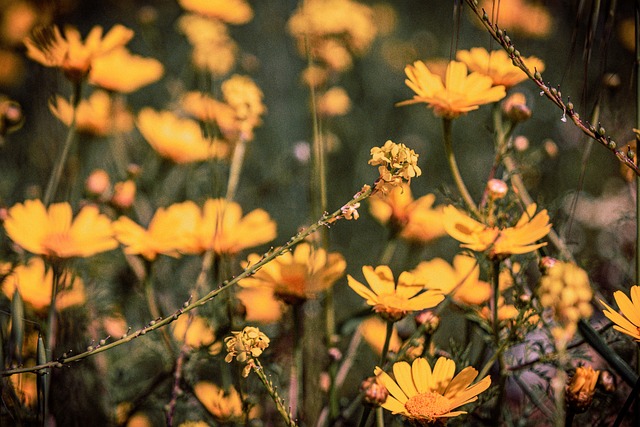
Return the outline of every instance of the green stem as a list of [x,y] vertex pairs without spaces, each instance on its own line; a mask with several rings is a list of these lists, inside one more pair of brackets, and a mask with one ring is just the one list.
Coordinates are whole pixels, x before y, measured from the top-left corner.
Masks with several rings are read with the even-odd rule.
[[465,185],[459,170],[454,154],[452,140],[452,119],[443,118],[443,131],[445,154],[456,185],[460,193],[468,208],[477,216],[479,216],[479,212],[477,207]]
[[398,237],[391,237],[388,241],[384,249],[382,255],[381,253],[379,264],[382,265],[389,265],[397,248],[398,244]]
[[304,326],[303,303],[298,303],[293,308],[293,315],[294,319],[293,324],[294,329],[293,334],[294,345],[293,352],[293,360],[291,368],[290,379],[289,399],[290,411],[296,417],[298,413],[298,405],[302,400],[304,384],[303,383],[303,348]]
[[[145,261],[146,272],[143,285],[145,294],[145,297],[149,311],[154,321],[163,318],[163,314],[158,305],[157,304],[153,283],[153,263]],[[165,328],[160,331],[165,346],[169,353],[169,354],[173,354],[174,350],[172,342]]]
[[78,106],[81,98],[82,82],[80,81],[74,84],[72,99],[72,118],[63,147],[63,149],[56,163],[49,179],[43,200],[43,204],[47,207],[55,195],[65,165],[74,139],[76,124]]
[[497,345],[500,341],[499,314],[499,299],[500,295],[499,280],[500,267],[501,263],[499,259],[492,260],[492,308],[492,321],[494,337],[494,341],[497,349]]
[[386,360],[393,331],[394,322],[392,321],[387,321],[386,328],[386,333],[385,340],[382,351],[380,359],[380,367],[383,368]]
[[246,149],[246,141],[242,136],[237,142],[234,149],[229,175],[226,194],[225,198],[229,201],[234,200],[238,185],[243,162],[244,160]]
[[275,404],[278,412],[281,416],[288,426],[293,427],[297,426],[292,414],[285,406],[283,401],[278,394],[276,390],[271,382],[267,377],[261,364],[258,359],[253,359],[254,364],[253,366],[253,370],[257,375]]
[[[240,281],[255,274],[259,269],[279,256],[289,252],[291,248],[321,228],[332,224],[342,218],[342,210],[338,209],[332,213],[327,213],[310,226],[294,235],[283,245],[264,254],[260,261],[247,267],[239,274],[233,278],[225,281],[217,288],[211,291],[202,297],[192,302],[185,302],[184,306],[173,313],[146,326],[109,343],[104,345],[96,346],[93,350],[84,352],[68,357],[30,367],[19,368],[2,371],[0,375],[7,376],[24,372],[34,372],[52,367],[61,367],[68,363],[75,362],[124,344],[167,325],[178,319],[181,315],[204,305],[211,301],[222,292],[234,286]],[[370,197],[373,192],[373,186],[356,194],[346,205],[354,205]]]

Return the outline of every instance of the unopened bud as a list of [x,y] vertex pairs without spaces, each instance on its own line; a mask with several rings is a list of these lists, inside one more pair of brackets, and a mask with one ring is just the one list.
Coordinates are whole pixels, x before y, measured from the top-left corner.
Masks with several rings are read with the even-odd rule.
[[101,169],[96,169],[90,174],[85,183],[85,189],[89,195],[96,196],[102,196],[106,192],[107,192],[110,186],[110,179],[108,174],[105,170]]
[[361,384],[360,389],[364,394],[364,401],[368,404],[375,407],[381,406],[386,400],[389,394],[388,390],[383,385],[378,382],[376,377],[369,377],[364,380]]
[[526,97],[522,93],[516,92],[507,98],[502,104],[502,111],[504,116],[514,123],[517,123],[528,120],[531,117],[532,113],[530,109],[526,104]]
[[508,192],[508,188],[507,184],[503,181],[499,179],[492,179],[487,182],[487,189],[488,195],[491,199],[496,200],[504,198]]
[[127,180],[127,181],[116,183],[114,187],[114,194],[110,202],[115,206],[122,209],[126,209],[131,207],[135,199],[136,191],[136,186],[135,182],[131,180]]
[[415,315],[415,321],[418,326],[424,325],[426,334],[432,334],[436,331],[438,327],[440,322],[440,318],[434,311],[430,310],[423,310]]
[[539,267],[542,272],[545,273],[555,265],[557,264],[558,260],[552,257],[544,257],[540,260]]

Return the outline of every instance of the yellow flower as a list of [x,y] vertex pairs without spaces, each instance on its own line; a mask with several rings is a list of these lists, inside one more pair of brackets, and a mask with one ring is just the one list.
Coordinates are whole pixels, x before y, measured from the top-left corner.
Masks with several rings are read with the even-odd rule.
[[[280,256],[271,262],[265,265],[249,278],[240,281],[240,285],[246,287],[267,287],[273,289],[274,294],[287,302],[292,303],[314,297],[331,287],[343,275],[346,268],[346,263],[343,256],[337,252],[328,253],[322,248],[313,248],[311,244],[304,242],[296,246],[292,253],[288,252]],[[261,256],[257,254],[251,254],[246,262],[242,264],[244,268],[254,264],[260,260]]]
[[131,54],[125,47],[121,47],[97,58],[93,62],[89,76],[90,83],[111,91],[125,93],[130,93],[135,91],[142,87],[155,82],[161,78],[164,72],[164,67],[158,60]]
[[[129,111],[120,103],[113,102],[110,96],[107,92],[100,90],[96,90],[85,100],[81,100],[77,108],[76,115],[76,128],[78,132],[96,136],[104,136],[109,135],[115,132],[128,132],[133,129],[133,117]],[[73,108],[71,104],[60,96],[56,96],[55,101],[50,103],[49,107],[53,114],[65,125],[70,126],[73,115]]]
[[507,95],[504,86],[492,86],[492,79],[475,71],[467,76],[467,66],[462,62],[451,61],[447,67],[446,75],[444,83],[440,77],[432,73],[422,61],[416,61],[413,65],[409,65],[404,69],[408,79],[404,81],[416,94],[413,99],[398,103],[397,106],[419,103],[425,103],[433,109],[436,116],[452,119],[470,111],[476,110],[481,105],[499,101]]
[[608,305],[604,301],[600,300],[601,304],[605,307],[604,315],[614,323],[613,328],[621,332],[630,336],[640,343],[640,286],[635,285],[630,288],[631,299],[625,295],[625,293],[621,291],[614,292],[614,297],[618,306],[622,313],[621,314],[614,310]]
[[[386,323],[377,316],[371,316],[361,322],[358,329],[367,343],[379,357],[382,353],[385,340],[387,327]],[[389,351],[396,352],[400,349],[402,342],[394,325],[389,345]]]
[[235,112],[236,119],[239,123],[239,127],[240,137],[246,140],[253,140],[253,129],[261,124],[261,116],[267,111],[262,101],[263,97],[263,93],[253,80],[246,76],[234,75],[222,83],[221,88],[223,96],[226,102]]
[[201,129],[197,122],[187,119],[181,119],[169,111],[157,112],[149,108],[145,108],[140,111],[137,124],[140,131],[143,136],[159,155],[179,164],[201,161],[212,158],[221,158],[227,156],[228,147],[216,141],[211,142],[203,137]]
[[25,39],[25,45],[27,49],[27,56],[45,66],[61,68],[68,79],[77,82],[82,80],[90,70],[96,58],[128,43],[134,35],[133,31],[121,25],[116,25],[103,37],[103,29],[99,26],[93,27],[83,43],[78,29],[68,26],[64,30],[64,38],[57,26],[46,28],[36,33],[30,38]]
[[194,394],[211,415],[218,421],[225,423],[244,420],[243,413],[244,415],[242,400],[240,395],[232,385],[227,391],[208,381],[200,381],[194,385]]
[[480,268],[475,258],[462,254],[454,256],[453,267],[447,262],[440,258],[435,258],[429,261],[421,261],[412,272],[419,282],[424,283],[425,288],[439,290],[447,295],[451,294],[454,301],[467,305],[479,305],[484,303],[489,300],[492,292],[490,283],[480,280]]
[[[53,280],[53,269],[45,269],[45,264],[41,257],[32,257],[26,265],[19,265],[12,270],[10,264],[0,265],[0,276],[7,275],[1,283],[3,292],[8,298],[12,298],[14,291],[18,289],[23,300],[39,312],[50,306]],[[82,280],[67,270],[63,275],[56,299],[56,309],[61,310],[76,305],[84,304],[86,297]]]
[[423,288],[422,283],[417,283],[413,274],[409,272],[404,272],[400,274],[397,285],[395,284],[392,271],[388,266],[382,265],[375,268],[368,266],[362,266],[362,272],[370,287],[368,288],[348,274],[348,284],[357,294],[366,299],[367,304],[373,306],[374,311],[386,320],[391,321],[397,321],[403,318],[407,313],[433,307],[440,303],[445,298],[440,291],[429,290],[422,292]]
[[238,25],[248,23],[253,17],[253,11],[248,3],[244,0],[179,0],[180,5],[186,10],[200,14],[209,18],[213,18],[230,24],[234,24]]
[[146,230],[127,217],[123,216],[113,223],[116,238],[126,247],[124,251],[128,254],[139,254],[148,260],[152,261],[160,254],[176,257],[182,252],[190,252],[196,244],[193,239],[200,216],[200,210],[195,203],[188,201],[181,203],[174,204],[165,209],[161,208],[157,209]]
[[444,227],[449,235],[462,243],[461,246],[478,252],[487,251],[490,257],[500,257],[531,252],[547,244],[545,243],[534,243],[548,234],[551,228],[547,211],[543,210],[534,216],[536,209],[536,204],[530,204],[514,227],[501,228],[486,225],[471,218],[461,211],[451,205],[444,208]]
[[595,388],[600,372],[589,366],[579,366],[567,385],[565,393],[568,406],[576,412],[579,413],[586,411],[591,404],[595,393]]
[[395,381],[379,367],[375,367],[375,374],[390,393],[382,407],[390,411],[394,414],[400,414],[419,426],[429,426],[438,421],[445,422],[449,418],[465,414],[465,411],[453,411],[459,407],[477,400],[477,395],[487,390],[491,383],[490,376],[486,377],[471,386],[478,374],[477,370],[472,367],[466,367],[454,377],[455,369],[455,361],[440,356],[432,369],[425,358],[416,358],[410,366],[408,362],[396,362],[393,366]]
[[317,108],[318,114],[324,117],[342,116],[348,113],[351,108],[351,101],[346,91],[341,87],[336,86],[329,89],[318,98],[317,103]]
[[177,341],[182,342],[186,345],[193,348],[208,347],[212,347],[210,351],[213,354],[217,354],[221,350],[220,346],[214,346],[216,339],[215,332],[206,319],[196,315],[190,319],[187,315],[179,317],[172,325],[172,335]]
[[373,147],[370,151],[371,158],[367,163],[374,166],[378,165],[379,178],[376,182],[376,190],[386,193],[394,187],[402,185],[403,182],[410,183],[412,178],[420,176],[423,173],[417,164],[419,155],[402,143],[397,143],[389,140],[381,147]]
[[216,254],[234,255],[245,249],[269,242],[276,237],[276,223],[272,220],[267,212],[261,209],[256,209],[243,216],[241,207],[238,203],[221,199],[209,199],[204,204],[202,216],[197,231],[198,245],[195,249],[197,253],[212,249]]
[[282,317],[284,309],[282,301],[275,297],[273,289],[269,288],[260,287],[258,288],[245,288],[237,292],[236,296],[242,304],[244,308],[244,320],[247,322],[254,322],[266,324],[278,322]]
[[[507,89],[527,79],[527,75],[519,68],[513,65],[512,61],[504,50],[499,50],[488,52],[486,49],[477,47],[470,50],[464,50],[458,51],[456,56],[458,60],[464,62],[471,72],[478,72],[491,78],[494,85],[504,85]],[[532,73],[536,70],[543,73],[545,66],[544,62],[534,56],[522,59],[525,65]]]
[[500,7],[493,8],[494,4],[493,0],[481,0],[478,8],[489,11],[496,10],[496,15],[492,21],[498,24],[500,28],[504,28],[510,32],[532,38],[546,38],[551,32],[553,23],[552,16],[547,7],[540,3],[527,0],[511,0],[500,3]]
[[100,214],[97,207],[91,205],[83,207],[73,221],[72,216],[72,210],[69,203],[59,203],[53,204],[47,209],[40,200],[27,200],[22,204],[18,203],[9,209],[7,218],[4,223],[4,227],[7,234],[15,243],[30,252],[54,259],[58,258],[87,257],[116,248],[118,242],[114,239],[111,221],[104,215]]
[[232,335],[225,338],[225,343],[228,354],[225,358],[226,363],[230,363],[234,358],[239,362],[247,364],[243,370],[243,377],[247,377],[251,369],[257,365],[253,359],[260,356],[269,345],[270,339],[256,327],[247,326],[241,331],[231,331]]
[[404,184],[391,190],[386,195],[379,193],[374,194],[370,199],[370,211],[373,217],[383,224],[387,224],[393,232],[397,232],[400,237],[411,242],[422,243],[428,243],[446,234],[443,224],[442,208],[432,208],[435,201],[435,195],[429,194],[414,200],[409,184]]
[[237,45],[229,35],[227,26],[219,21],[192,14],[188,14],[179,18],[178,23],[178,27],[186,36],[193,48],[192,57],[192,61],[195,67],[201,70],[209,71],[215,77],[221,77],[229,73],[235,64],[237,51]]

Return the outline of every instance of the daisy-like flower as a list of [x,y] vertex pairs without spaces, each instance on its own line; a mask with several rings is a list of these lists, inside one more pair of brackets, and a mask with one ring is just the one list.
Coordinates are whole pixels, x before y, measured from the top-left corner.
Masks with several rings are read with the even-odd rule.
[[178,341],[192,348],[207,348],[210,354],[214,355],[219,354],[222,349],[222,342],[216,342],[215,331],[206,319],[197,315],[190,319],[188,316],[181,316],[172,325],[172,336]]
[[546,245],[546,242],[535,243],[548,234],[551,228],[547,211],[543,210],[536,214],[536,204],[530,204],[517,223],[512,227],[501,228],[484,224],[470,217],[450,204],[444,208],[444,227],[449,235],[462,243],[461,247],[480,252],[487,251],[490,257],[504,257],[514,254],[522,254],[530,252]]
[[196,245],[194,236],[197,224],[200,218],[200,209],[195,203],[188,201],[182,203],[174,204],[166,208],[158,208],[149,224],[147,229],[137,224],[129,218],[125,216],[120,217],[113,225],[116,237],[125,247],[124,251],[128,254],[139,254],[151,262],[160,254],[176,257],[182,252],[188,252]]
[[[539,39],[548,37],[552,30],[553,24],[553,18],[547,6],[530,0],[511,0],[507,2],[501,2],[500,7],[495,9],[497,13],[494,22],[498,24],[502,28],[508,29],[510,33],[519,34],[526,37],[535,38]],[[478,7],[480,10],[484,9],[488,11],[494,10],[493,6],[494,4],[493,0],[480,0]]]
[[194,12],[204,16],[222,21],[226,23],[238,25],[245,24],[253,18],[253,11],[248,3],[244,0],[178,0],[179,4],[187,11]]
[[605,308],[603,312],[606,317],[614,323],[613,328],[621,332],[630,336],[640,343],[640,286],[635,285],[630,288],[630,299],[623,291],[618,291],[614,292],[614,298],[622,314],[618,313],[603,301],[599,300]]
[[196,253],[211,250],[220,255],[234,255],[245,249],[269,242],[276,237],[276,224],[264,209],[256,209],[243,216],[241,207],[238,203],[221,199],[210,199],[205,202],[202,215],[196,232],[198,241],[197,247],[193,248]]
[[168,111],[157,112],[149,108],[144,108],[139,112],[137,126],[143,136],[159,155],[176,163],[182,164],[206,160],[212,158],[225,158],[228,154],[228,146],[217,141],[211,142],[203,137],[201,129],[197,122],[189,119],[182,119]]
[[[476,47],[469,50],[464,50],[458,51],[456,56],[458,60],[464,62],[471,71],[480,73],[489,76],[492,80],[494,85],[504,85],[507,89],[527,79],[527,75],[519,68],[514,65],[504,49],[489,52],[483,48]],[[521,59],[531,72],[536,71],[543,72],[545,68],[544,62],[535,56]]]
[[95,59],[111,51],[128,43],[134,35],[133,31],[121,25],[116,25],[103,36],[103,29],[99,26],[93,27],[83,43],[78,29],[68,26],[64,28],[64,38],[57,26],[47,27],[34,33],[32,37],[25,39],[25,45],[27,49],[27,56],[45,66],[61,68],[68,79],[75,82],[81,81],[89,72]]
[[[313,248],[311,244],[304,242],[296,246],[293,252],[287,252],[264,266],[249,278],[241,280],[239,284],[244,287],[265,287],[273,289],[274,294],[286,302],[294,303],[311,298],[328,289],[344,274],[346,267],[345,258],[338,252],[328,253],[322,248]],[[262,257],[257,254],[251,254],[246,262],[242,263],[243,269],[258,262]]]
[[197,398],[215,419],[223,423],[238,422],[242,421],[244,413],[242,400],[240,395],[232,385],[227,392],[209,381],[200,381],[194,385],[194,393]]
[[[100,90],[96,90],[85,100],[81,100],[76,111],[76,128],[78,132],[95,136],[106,136],[115,132],[127,133],[133,129],[134,118],[131,113],[120,103],[113,102],[110,96],[106,91]],[[56,96],[55,100],[50,103],[49,107],[52,113],[63,123],[67,126],[70,126],[73,116],[73,106],[66,100],[60,96]]]
[[137,55],[131,54],[124,46],[99,57],[94,60],[89,76],[90,83],[111,91],[123,93],[130,93],[159,80],[164,73],[164,68],[161,62],[153,58],[147,58]]
[[449,418],[465,414],[466,411],[454,410],[468,403],[476,401],[478,395],[488,389],[491,384],[491,380],[488,376],[472,385],[478,374],[477,370],[472,367],[466,367],[454,377],[455,369],[455,361],[442,357],[436,361],[433,369],[425,358],[416,358],[410,366],[406,361],[396,362],[393,366],[394,379],[377,366],[374,372],[378,379],[389,391],[389,395],[382,407],[396,414],[404,416],[417,426],[431,426],[438,422],[445,422]]
[[355,292],[366,300],[367,304],[373,306],[373,310],[387,321],[398,321],[411,312],[433,307],[440,303],[445,298],[441,291],[427,290],[423,292],[423,283],[417,283],[413,274],[409,272],[401,272],[396,285],[391,269],[384,264],[375,268],[371,266],[362,266],[362,272],[370,287],[365,286],[350,275],[347,276],[349,285]]
[[9,209],[4,225],[7,235],[18,245],[29,252],[53,259],[63,259],[75,257],[88,257],[117,247],[117,242],[113,236],[112,224],[108,217],[100,213],[97,207],[91,205],[83,207],[74,219],[70,203],[59,203],[53,204],[47,209],[40,200],[28,200],[23,203],[18,203]]
[[[0,265],[0,277],[5,276],[1,284],[2,291],[10,299],[17,288],[23,300],[38,311],[43,311],[51,304],[51,294],[53,282],[53,269],[47,269],[42,258],[33,256],[26,265],[19,265],[12,270],[10,264]],[[56,298],[56,307],[59,311],[71,306],[83,304],[86,300],[83,281],[68,271],[62,275],[61,286]]]
[[236,293],[236,298],[239,300],[243,307],[244,320],[247,322],[255,322],[264,324],[268,324],[277,322],[281,319],[285,307],[282,301],[276,297],[272,288],[258,287],[260,288],[243,288]]
[[426,244],[446,234],[443,224],[442,208],[434,208],[435,195],[429,194],[414,200],[409,184],[404,184],[391,190],[386,195],[379,193],[374,194],[369,200],[370,204],[370,211],[373,217],[382,224],[386,224],[393,232],[397,232],[400,237],[411,242]]
[[504,98],[506,94],[504,86],[493,86],[492,78],[477,72],[467,74],[467,67],[463,62],[451,61],[447,67],[444,84],[440,76],[432,73],[423,61],[416,61],[413,65],[409,65],[404,69],[408,79],[404,81],[416,94],[412,99],[398,103],[397,106],[421,103],[425,103],[434,110],[436,116],[452,119],[471,111],[478,109],[480,105],[496,102]]

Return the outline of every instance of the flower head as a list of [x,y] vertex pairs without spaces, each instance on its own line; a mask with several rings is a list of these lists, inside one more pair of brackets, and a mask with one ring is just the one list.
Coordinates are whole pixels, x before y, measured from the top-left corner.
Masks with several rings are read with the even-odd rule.
[[[106,91],[100,90],[96,90],[86,99],[81,100],[76,110],[76,121],[75,125],[78,132],[85,134],[97,136],[106,136],[118,132],[128,132],[133,129],[134,118],[122,103],[114,102]],[[70,103],[60,96],[56,96],[55,100],[50,103],[49,107],[52,113],[63,123],[67,126],[70,126],[73,118],[73,107]]]
[[434,110],[435,115],[449,119],[453,119],[465,113],[478,109],[480,105],[496,102],[505,97],[506,93],[504,86],[494,86],[491,78],[476,72],[467,75],[467,66],[462,62],[451,61],[448,66],[444,83],[440,77],[432,73],[422,61],[416,61],[413,65],[409,65],[404,69],[408,78],[405,82],[416,94],[413,99],[401,102],[396,105],[406,105],[418,103],[425,103]]
[[446,234],[443,224],[442,208],[434,208],[435,195],[429,194],[414,200],[409,184],[404,184],[391,190],[386,194],[376,193],[369,199],[370,205],[370,211],[373,217],[383,224],[387,224],[393,232],[397,232],[400,237],[408,241],[418,243],[428,243]]
[[411,365],[404,361],[393,364],[394,380],[378,366],[374,371],[379,380],[387,389],[390,395],[382,406],[394,414],[400,414],[420,426],[428,426],[443,419],[458,416],[467,413],[463,411],[453,411],[458,407],[477,400],[477,395],[485,391],[492,384],[489,375],[471,386],[478,374],[477,370],[472,367],[466,367],[454,377],[455,369],[455,362],[441,356],[432,368],[424,357],[415,359]]
[[60,259],[76,257],[88,257],[117,247],[117,242],[113,236],[112,224],[108,217],[99,213],[98,207],[90,205],[83,207],[73,220],[70,203],[59,203],[53,204],[47,209],[40,200],[27,200],[23,204],[19,203],[9,209],[7,218],[4,223],[4,227],[7,234],[13,241],[27,251],[53,259]]
[[[386,331],[387,327],[386,322],[377,316],[370,316],[361,322],[358,329],[365,341],[379,357],[382,353],[386,336]],[[388,351],[397,352],[401,349],[402,341],[398,334],[397,328],[394,325],[388,348]]]
[[210,382],[206,381],[200,381],[194,385],[194,394],[211,415],[217,420],[221,422],[226,423],[237,421],[242,421],[244,415],[242,400],[240,395],[232,385],[227,391]]
[[253,11],[248,3],[244,0],[178,0],[181,6],[188,11],[197,13],[203,16],[219,20],[231,24],[239,25],[249,22],[253,17]]
[[236,119],[239,123],[239,127],[240,137],[246,140],[253,140],[253,129],[261,124],[261,116],[267,111],[262,101],[263,97],[263,93],[253,80],[246,76],[234,75],[223,82],[221,88],[223,96],[226,102],[235,112]]
[[370,287],[368,288],[348,274],[348,284],[357,294],[366,299],[367,304],[373,306],[374,311],[386,320],[391,321],[397,321],[405,317],[407,313],[433,307],[440,303],[445,298],[440,291],[430,290],[422,292],[423,288],[422,283],[417,283],[413,274],[409,272],[404,272],[399,275],[397,286],[394,280],[393,273],[388,266],[383,265],[375,268],[368,266],[362,267],[362,272]]
[[[497,13],[494,22],[499,23],[500,27],[507,29],[515,34],[519,34],[523,36],[538,39],[547,37],[551,32],[553,24],[553,18],[547,7],[543,4],[527,0],[511,0],[507,2],[501,2],[500,7],[495,9]],[[481,11],[483,7],[486,11],[493,10],[493,0],[480,0],[478,7]]]
[[46,27],[34,33],[32,37],[25,39],[25,45],[27,49],[27,56],[45,66],[61,68],[67,78],[73,81],[81,81],[89,72],[95,59],[111,51],[128,43],[134,35],[133,31],[121,25],[115,25],[103,38],[103,28],[97,25],[91,30],[83,43],[78,29],[69,26],[64,28],[64,38],[57,26]]
[[595,391],[596,384],[600,373],[600,371],[596,370],[589,366],[579,366],[568,383],[565,392],[567,405],[573,410],[578,413],[584,412],[591,405]]
[[225,338],[225,343],[228,354],[225,358],[226,363],[230,363],[234,358],[239,362],[248,364],[243,371],[243,377],[247,377],[250,371],[255,365],[254,358],[259,357],[268,346],[270,342],[269,338],[256,327],[247,326],[241,332],[232,332],[232,335]]
[[412,178],[420,176],[423,173],[417,164],[419,155],[402,143],[396,143],[389,140],[381,147],[373,147],[370,151],[371,158],[367,163],[373,166],[379,166],[378,169],[380,176],[377,182],[376,189],[385,193],[393,187],[401,185],[403,182],[410,183]]
[[236,295],[243,307],[244,319],[247,322],[255,322],[264,324],[268,324],[278,322],[282,317],[284,310],[284,303],[276,297],[272,288],[260,287],[254,288],[244,288],[238,291]]
[[615,324],[613,328],[632,337],[640,343],[640,286],[633,285],[630,290],[631,299],[621,291],[614,292],[614,298],[622,314],[617,312],[600,299],[601,304],[605,307],[604,315]]
[[[271,262],[265,265],[250,277],[240,281],[240,285],[244,287],[267,287],[273,289],[274,294],[287,302],[296,302],[303,301],[308,298],[312,298],[331,287],[343,275],[346,268],[346,263],[343,256],[338,252],[328,253],[322,248],[313,248],[311,244],[304,242],[296,246],[293,252],[288,252],[280,256]],[[259,261],[262,256],[252,253],[242,265],[246,268]]]
[[547,211],[543,210],[536,214],[536,204],[531,204],[513,227],[501,228],[484,224],[470,217],[451,205],[444,208],[444,227],[449,235],[462,243],[461,246],[475,251],[487,251],[490,257],[502,257],[517,254],[528,253],[546,245],[546,242],[540,243],[535,243],[548,234],[551,228]]
[[[478,72],[491,78],[494,85],[503,85],[507,89],[527,79],[527,75],[519,68],[513,64],[511,59],[503,49],[489,52],[485,49],[476,47],[469,50],[462,50],[457,52],[457,59],[465,63],[471,72]],[[522,59],[525,65],[532,73],[535,69],[540,72],[544,72],[545,64],[541,60],[534,56]]]
[[149,108],[145,108],[140,111],[137,124],[140,131],[143,136],[159,155],[179,164],[201,161],[212,158],[220,158],[227,156],[228,146],[215,141],[211,142],[204,137],[198,123],[189,119],[181,119],[169,111],[157,112]]
[[130,93],[159,80],[162,76],[164,72],[164,67],[158,60],[131,54],[124,46],[99,57],[94,60],[89,76],[89,82],[100,87],[111,91],[123,93]]

